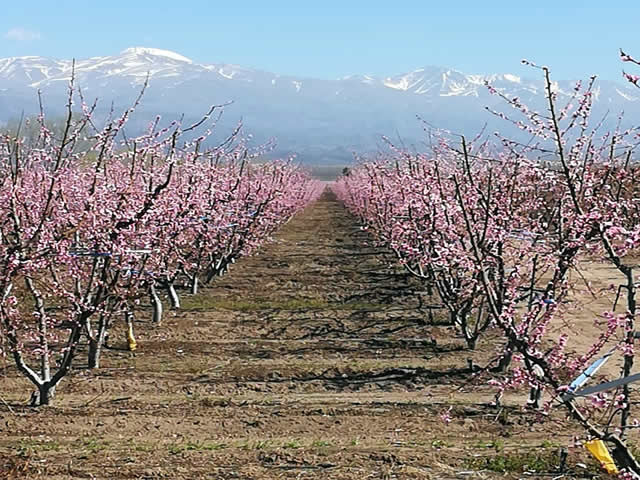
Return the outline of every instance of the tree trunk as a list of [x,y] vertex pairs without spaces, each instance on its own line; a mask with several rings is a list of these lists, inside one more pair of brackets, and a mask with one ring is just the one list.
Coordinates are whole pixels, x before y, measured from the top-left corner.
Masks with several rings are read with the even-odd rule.
[[623,441],[614,442],[615,447],[611,452],[612,457],[615,461],[617,467],[621,469],[626,469],[635,473],[636,474],[640,474],[640,466],[629,448]]
[[192,295],[196,295],[198,292],[198,279],[197,275],[194,275],[191,280],[191,287],[190,285]]
[[171,308],[174,309],[179,310],[181,307],[180,299],[174,286],[173,282],[169,281],[168,283],[167,281],[167,286],[168,296],[171,304]]
[[108,321],[102,315],[98,323],[98,327],[95,338],[88,334],[89,341],[88,362],[88,369],[96,369],[100,368],[100,360],[102,349],[105,343],[106,336],[108,329]]
[[[633,271],[633,267],[626,267],[625,275],[627,278],[627,315],[626,328],[627,332],[625,341],[633,351],[635,336],[635,315],[636,311],[635,286]],[[625,406],[622,410],[621,415],[621,436],[624,441],[626,435],[626,430],[631,412],[630,387],[628,383],[623,386],[623,391]],[[624,377],[630,376],[634,363],[634,354],[624,356],[624,361],[622,375]]]
[[153,310],[153,315],[152,320],[155,325],[160,325],[162,320],[163,308],[162,303],[159,297],[155,288],[155,284],[151,283],[150,289],[150,293]]
[[50,382],[44,382],[38,386],[38,390],[34,392],[31,397],[30,406],[37,407],[51,404],[55,393],[55,386],[51,386]]
[[477,345],[477,336],[471,336],[467,334],[465,334],[465,339],[469,350],[475,350]]
[[88,365],[88,369],[98,369],[100,366],[100,360],[101,346],[99,341],[89,338]]
[[529,397],[527,403],[527,407],[535,409],[540,409],[540,402],[542,395],[542,390],[538,387],[530,387]]
[[204,283],[209,284],[216,276],[219,277],[223,276],[229,269],[230,259],[224,256],[216,262],[211,262],[211,263],[207,272],[207,276]]
[[512,349],[510,348],[510,344],[507,344],[506,348],[507,350],[503,356],[500,359],[495,371],[499,373],[505,373],[508,369],[510,365],[512,359],[513,353]]

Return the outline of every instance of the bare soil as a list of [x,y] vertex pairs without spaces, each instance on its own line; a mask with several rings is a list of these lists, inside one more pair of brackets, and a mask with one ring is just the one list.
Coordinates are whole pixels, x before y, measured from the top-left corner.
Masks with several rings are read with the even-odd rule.
[[[168,313],[162,326],[151,325],[147,310],[137,313],[138,351],[130,354],[122,326],[114,330],[100,370],[88,371],[81,355],[72,374],[61,383],[53,406],[36,409],[25,406],[32,390],[7,359],[0,360],[0,478],[195,479],[361,479],[605,478],[583,447],[571,448],[563,477],[557,471],[560,449],[569,445],[576,427],[559,413],[546,417],[522,410],[523,393],[505,398],[503,408],[493,407],[494,389],[472,375],[468,359],[481,366],[495,356],[500,342],[489,335],[474,353],[464,350],[464,343],[443,320],[442,312],[428,308],[435,302],[418,281],[405,274],[389,253],[375,246],[330,192],[294,218],[256,255],[239,261],[230,272],[194,297],[183,294],[183,310]],[[450,407],[453,420],[448,426],[440,416]],[[583,314],[585,325],[592,322],[589,311]]]

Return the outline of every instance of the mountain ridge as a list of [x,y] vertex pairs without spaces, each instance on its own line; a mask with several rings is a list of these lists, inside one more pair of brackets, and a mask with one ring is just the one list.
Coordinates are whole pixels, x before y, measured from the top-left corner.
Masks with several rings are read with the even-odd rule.
[[[280,152],[313,152],[314,161],[321,161],[322,152],[350,152],[339,157],[344,161],[351,151],[370,151],[376,149],[382,134],[397,134],[410,145],[423,139],[422,126],[415,117],[428,118],[430,124],[463,133],[472,133],[493,120],[484,112],[486,107],[509,111],[503,101],[488,92],[486,82],[509,97],[516,96],[536,108],[544,108],[542,82],[511,73],[467,74],[455,69],[428,65],[401,74],[385,76],[357,74],[331,80],[274,73],[227,63],[200,63],[173,51],[148,47],[129,47],[115,55],[99,56],[74,61],[36,56],[0,58],[0,122],[5,122],[24,111],[28,114],[37,112],[36,90],[42,91],[47,106],[54,115],[64,107],[69,81],[74,69],[76,82],[86,96],[98,98],[107,105],[126,108],[148,78],[150,85],[146,92],[136,128],[141,128],[152,114],[160,113],[174,118],[183,114],[195,118],[211,105],[234,101],[228,120],[235,123],[242,118],[248,132],[260,142],[275,136],[279,139]],[[633,116],[640,114],[640,91],[626,84],[602,80],[593,91],[602,111],[628,111]],[[561,80],[553,84],[560,97],[571,92],[574,82]]]

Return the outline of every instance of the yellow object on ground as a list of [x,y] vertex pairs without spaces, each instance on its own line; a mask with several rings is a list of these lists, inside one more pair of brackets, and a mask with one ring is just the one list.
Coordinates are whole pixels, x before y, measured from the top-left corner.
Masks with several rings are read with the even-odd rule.
[[128,347],[130,351],[135,351],[137,347],[137,343],[134,336],[133,331],[133,323],[129,323],[128,328],[127,338],[128,342]]
[[594,439],[587,442],[585,442],[585,446],[588,450],[601,464],[606,471],[610,474],[614,475],[619,473],[619,472],[610,454],[603,441],[598,439]]

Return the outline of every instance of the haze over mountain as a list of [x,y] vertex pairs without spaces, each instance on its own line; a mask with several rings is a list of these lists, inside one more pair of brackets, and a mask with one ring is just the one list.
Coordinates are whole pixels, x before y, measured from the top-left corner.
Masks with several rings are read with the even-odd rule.
[[[486,113],[485,106],[508,112],[509,108],[503,101],[488,92],[485,81],[509,96],[517,96],[536,109],[545,109],[541,79],[530,79],[511,74],[468,74],[442,67],[427,66],[411,72],[385,77],[354,75],[334,80],[328,80],[281,75],[230,64],[208,64],[196,63],[178,53],[153,48],[133,47],[113,56],[95,57],[75,62],[76,82],[88,99],[99,98],[103,115],[114,103],[116,111],[130,105],[149,75],[149,87],[128,131],[141,130],[157,113],[168,121],[183,115],[188,119],[195,119],[212,105],[233,101],[226,109],[220,135],[227,133],[241,117],[247,131],[259,142],[275,137],[278,145],[277,153],[298,152],[301,158],[310,163],[343,163],[351,161],[351,152],[375,151],[382,135],[401,139],[408,145],[423,142],[424,134],[416,114],[435,126],[470,135],[476,134],[487,122],[490,130],[509,131],[510,125]],[[74,62],[33,56],[0,59],[0,123],[38,110],[37,89],[42,91],[47,112],[53,116],[62,114]],[[597,116],[609,110],[613,119],[623,109],[628,119],[638,118],[640,113],[640,91],[623,83],[600,81],[595,90]],[[555,86],[560,96],[569,94],[575,82],[559,81]]]

